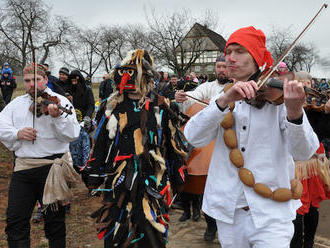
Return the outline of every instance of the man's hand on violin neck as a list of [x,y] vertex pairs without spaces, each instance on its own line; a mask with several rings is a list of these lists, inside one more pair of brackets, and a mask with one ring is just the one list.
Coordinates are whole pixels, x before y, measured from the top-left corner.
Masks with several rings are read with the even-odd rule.
[[255,81],[249,81],[247,82],[236,82],[224,95],[220,96],[217,100],[218,105],[222,108],[223,108],[228,104],[231,102],[237,101],[245,99],[250,99],[254,98],[258,89],[258,87]]
[[48,112],[50,116],[55,118],[61,115],[62,113],[62,112],[58,107],[56,104],[49,104],[48,107]]
[[32,141],[36,139],[36,133],[37,133],[36,129],[34,129],[30,127],[26,127],[18,131],[17,136],[19,140],[23,140]]
[[297,119],[301,117],[303,113],[303,107],[305,100],[305,92],[303,87],[303,83],[299,82],[296,80],[292,81],[288,81],[286,78],[284,81],[283,91],[284,97],[284,102],[287,109],[287,116],[288,120],[293,120]]

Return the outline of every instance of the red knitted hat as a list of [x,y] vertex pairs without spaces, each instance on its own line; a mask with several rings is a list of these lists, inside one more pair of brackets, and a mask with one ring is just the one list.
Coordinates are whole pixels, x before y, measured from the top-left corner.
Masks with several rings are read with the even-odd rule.
[[273,64],[273,60],[271,54],[267,49],[265,45],[266,39],[264,33],[260,30],[255,29],[252,25],[251,27],[247,27],[239,29],[233,33],[232,33],[227,42],[225,48],[225,55],[227,47],[231,44],[236,43],[242,46],[247,49],[252,56],[256,62],[258,64],[259,68],[265,66],[265,71]]
[[35,67],[35,63],[29,63],[31,64],[27,64],[24,68],[23,71],[23,75],[28,74],[34,74],[36,70],[36,72],[37,74],[42,76],[45,77],[46,75],[46,68],[42,65],[38,64],[37,63]]

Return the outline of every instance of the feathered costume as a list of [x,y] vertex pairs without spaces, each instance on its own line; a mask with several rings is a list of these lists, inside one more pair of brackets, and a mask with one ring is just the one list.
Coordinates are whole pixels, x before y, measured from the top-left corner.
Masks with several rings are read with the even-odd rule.
[[[187,154],[186,142],[178,127],[185,120],[177,109],[176,104],[152,92],[154,77],[158,74],[152,69],[153,61],[147,51],[139,49],[128,54],[119,67],[115,69],[112,75],[117,89],[100,109],[97,115],[98,126],[95,135],[96,140],[93,153],[86,169],[89,174],[89,184],[95,188],[101,185],[105,176],[105,188],[99,190],[104,191],[104,197],[103,206],[91,216],[96,219],[98,230],[98,237],[105,239],[105,247],[166,247],[169,220],[168,210],[171,200],[170,191],[175,190],[177,186],[184,183],[186,172],[184,159]],[[141,95],[137,101],[128,97],[131,92]]]

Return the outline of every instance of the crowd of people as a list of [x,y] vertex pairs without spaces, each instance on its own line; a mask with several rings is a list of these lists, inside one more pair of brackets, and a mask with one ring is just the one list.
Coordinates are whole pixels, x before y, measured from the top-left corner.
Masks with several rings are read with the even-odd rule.
[[[85,78],[80,71],[62,67],[59,71],[58,78],[52,75],[47,64],[42,65],[31,63],[24,68],[23,79],[26,94],[11,100],[13,92],[17,86],[13,72],[6,62],[1,72],[1,89],[4,102],[0,117],[0,140],[7,148],[15,153],[15,167],[9,188],[6,231],[9,248],[30,248],[30,221],[35,205],[39,205],[35,222],[45,221],[45,233],[51,248],[66,247],[65,215],[70,211],[70,187],[81,178],[90,194],[102,194],[103,199],[102,206],[91,215],[96,221],[98,239],[104,239],[104,247],[166,247],[170,225],[169,212],[172,206],[183,210],[179,221],[184,222],[191,218],[198,222],[203,211],[207,226],[203,236],[206,242],[214,241],[217,232],[222,247],[312,247],[318,223],[320,202],[330,197],[329,163],[330,115],[329,85],[324,78],[319,81],[306,72],[290,72],[284,62],[279,63],[266,87],[259,84],[259,78],[265,75],[275,62],[266,47],[264,33],[252,27],[237,29],[228,39],[223,56],[216,59],[214,68],[215,76],[214,80],[194,72],[184,77],[155,70],[152,56],[145,50],[139,49],[129,52],[124,60],[105,76],[99,87],[98,104],[96,104],[89,78]],[[34,98],[36,89],[38,93],[39,102]],[[271,87],[275,80],[277,87]]]

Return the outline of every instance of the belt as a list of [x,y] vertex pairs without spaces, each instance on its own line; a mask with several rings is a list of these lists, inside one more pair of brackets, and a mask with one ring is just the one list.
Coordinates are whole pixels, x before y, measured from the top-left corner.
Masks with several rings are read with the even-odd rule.
[[44,157],[40,158],[41,159],[46,159],[53,160],[57,158],[61,158],[64,154],[65,153],[58,153],[60,154],[56,154]]
[[249,206],[246,206],[242,208],[244,211],[249,211],[250,210]]

